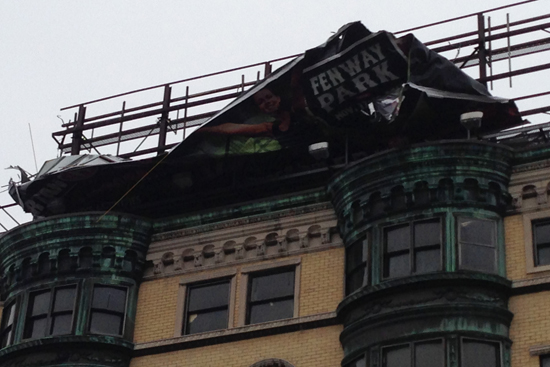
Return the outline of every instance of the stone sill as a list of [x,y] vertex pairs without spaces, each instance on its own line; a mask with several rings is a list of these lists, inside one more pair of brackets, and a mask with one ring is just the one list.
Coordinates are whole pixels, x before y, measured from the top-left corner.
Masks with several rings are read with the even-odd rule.
[[177,350],[186,349],[252,338],[314,328],[334,325],[338,324],[336,317],[336,312],[328,312],[320,314],[276,321],[208,332],[147,342],[137,343],[134,346],[134,356],[140,356],[167,352]]

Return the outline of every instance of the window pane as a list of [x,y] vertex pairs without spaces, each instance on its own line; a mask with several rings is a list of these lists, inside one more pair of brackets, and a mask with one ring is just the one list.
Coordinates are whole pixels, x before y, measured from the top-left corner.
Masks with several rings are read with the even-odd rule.
[[363,286],[365,269],[364,268],[360,268],[349,274],[346,278],[346,290],[347,294],[349,294]]
[[14,303],[12,303],[12,304],[5,308],[4,308],[2,316],[2,330],[3,330],[7,327],[13,324],[15,316],[15,310]]
[[440,233],[441,227],[439,220],[438,221],[426,222],[420,222],[415,224],[414,229],[414,246],[417,247],[430,246],[435,245],[439,245],[441,241],[440,237]]
[[294,296],[294,283],[295,279],[294,270],[273,274],[253,276],[251,283],[251,288],[250,299],[252,302],[272,299],[281,297]]
[[481,244],[487,245],[494,246],[494,229],[495,223],[492,221],[472,219],[468,219],[460,218],[460,242],[465,242]]
[[385,367],[411,367],[411,357],[410,350],[409,346],[403,346],[401,347],[397,347],[385,349],[384,352]]
[[540,362],[541,367],[550,367],[550,356],[546,355],[548,356],[543,356],[539,357],[541,358]]
[[477,245],[463,243],[460,245],[461,251],[460,255],[461,257],[461,268],[466,269],[486,272],[495,273],[496,269],[496,253],[495,248]]
[[124,313],[125,309],[126,297],[126,290],[118,288],[110,287],[98,286],[94,286],[93,296],[92,307],[97,309],[101,309]]
[[202,286],[194,286],[190,288],[189,295],[188,312],[213,308],[215,308],[228,305],[229,295],[229,282],[225,282],[223,283],[206,285]]
[[415,273],[423,273],[437,271],[441,269],[441,262],[440,249],[420,250],[416,251],[415,258]]
[[95,311],[97,312],[92,312],[90,324],[90,332],[99,334],[120,335],[122,332],[122,315],[116,315],[108,314]]
[[388,259],[388,267],[386,276],[391,278],[396,277],[405,276],[410,274],[409,253],[404,254],[396,256],[390,256]]
[[537,249],[537,265],[549,265],[550,263],[550,246],[539,246]]
[[536,244],[541,244],[550,243],[550,223],[540,223],[534,225],[534,232],[535,240]]
[[393,227],[386,230],[386,240],[387,252],[393,252],[401,250],[405,250],[410,248],[410,230],[408,225],[404,226],[398,227]]
[[71,331],[72,321],[72,313],[66,314],[59,315],[52,317],[52,330],[51,335],[59,335],[70,334],[72,330]]
[[76,289],[74,286],[69,288],[61,288],[56,290],[55,293],[54,307],[53,312],[67,311],[72,311],[74,306],[75,297]]
[[347,367],[366,367],[366,361],[365,357],[363,357],[355,361],[350,363]]
[[214,311],[197,314],[189,314],[188,316],[186,334],[190,334],[215,330],[224,329],[228,327],[228,309],[223,309],[225,310]]
[[9,330],[4,333],[3,332],[1,343],[1,348],[3,348],[9,345],[11,345],[12,341],[12,337],[13,331],[14,330],[10,329]]
[[269,302],[253,305],[252,304],[250,308],[249,323],[252,324],[277,320],[281,319],[292,318],[294,311],[294,300],[282,300],[284,301]]
[[28,326],[29,328],[25,334],[25,338],[38,338],[45,337],[46,335],[47,323],[47,319],[45,316],[44,318],[34,319],[28,320]]
[[363,240],[358,241],[351,246],[346,249],[346,267],[347,271],[351,271],[363,263]]
[[31,315],[34,316],[43,314],[47,314],[49,309],[50,303],[50,290],[45,292],[37,293],[33,293],[31,297],[32,311]]
[[440,341],[436,342],[433,342],[417,344],[415,346],[415,367],[445,367],[444,352],[443,343]]
[[463,340],[462,360],[461,367],[498,367],[500,366],[498,345],[493,343],[486,343],[468,340]]

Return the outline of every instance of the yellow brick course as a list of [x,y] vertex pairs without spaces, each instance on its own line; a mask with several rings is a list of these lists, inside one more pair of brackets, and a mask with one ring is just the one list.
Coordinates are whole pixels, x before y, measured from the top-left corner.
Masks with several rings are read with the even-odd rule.
[[[245,306],[247,300],[240,299],[241,275],[241,268],[260,263],[267,264],[279,261],[301,257],[299,316],[305,316],[334,311],[343,297],[344,282],[344,248],[333,248],[325,251],[301,254],[303,255],[253,263],[247,263],[237,267],[234,322],[233,326],[237,326],[240,308]],[[138,299],[134,342],[138,343],[169,338],[173,337],[177,312],[184,312],[177,309],[177,297],[179,289],[179,282],[183,275],[143,282],[140,288]],[[218,269],[213,269],[208,271],[214,272]]]
[[550,291],[536,293],[517,296],[512,297],[509,301],[509,310],[515,314],[510,329],[510,338],[513,342],[512,346],[511,367],[539,367],[539,357],[530,357],[529,348],[540,345],[550,345]]
[[344,355],[338,339],[342,329],[341,325],[327,327],[294,332],[240,341],[178,351],[136,358],[132,359],[130,367],[243,367],[247,367],[257,362],[265,359],[276,358],[285,360],[297,367],[330,367],[339,366]]

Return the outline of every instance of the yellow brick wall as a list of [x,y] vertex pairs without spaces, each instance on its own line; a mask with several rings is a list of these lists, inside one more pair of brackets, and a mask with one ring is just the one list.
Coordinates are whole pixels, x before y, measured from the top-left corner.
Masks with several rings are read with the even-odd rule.
[[306,330],[252,339],[178,351],[135,358],[130,362],[130,367],[247,367],[257,362],[265,359],[276,358],[285,360],[297,367],[338,367],[343,357],[343,352],[339,342],[339,336],[342,330],[342,325],[335,326]]
[[[338,304],[343,299],[344,277],[344,248],[335,248],[320,252],[308,253],[279,260],[283,260],[301,257],[300,295],[299,316],[305,316],[327,312],[335,311]],[[136,323],[134,335],[134,342],[138,343],[148,341],[170,338],[174,336],[176,313],[183,311],[177,309],[177,297],[181,275],[142,283],[139,291],[137,308]],[[240,300],[241,267],[262,263],[270,264],[278,260],[269,260],[264,262],[248,263],[237,267],[234,323],[233,327],[237,325],[240,307],[245,305],[245,300]],[[216,269],[210,271],[215,272]]]
[[179,283],[179,278],[175,277],[171,277],[142,283],[139,290],[134,337],[136,343],[173,337],[177,303],[177,298]]
[[540,345],[550,345],[550,291],[541,292],[517,296],[512,297],[509,301],[509,310],[515,314],[510,329],[510,338],[513,342],[511,364],[512,367],[539,367],[539,357],[530,357],[529,348]]
[[526,264],[523,221],[522,215],[515,215],[504,218],[505,237],[506,255],[506,264],[507,278],[512,280],[524,279],[528,277],[526,273]]
[[300,309],[299,315],[304,316],[326,312],[335,311],[338,305],[342,301],[344,294],[344,248],[330,249],[332,250],[303,255],[302,260],[300,298]]

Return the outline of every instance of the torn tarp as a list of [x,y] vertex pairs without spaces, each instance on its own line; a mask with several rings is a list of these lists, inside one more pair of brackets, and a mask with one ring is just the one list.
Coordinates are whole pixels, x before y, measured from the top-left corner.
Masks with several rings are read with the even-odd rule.
[[[58,171],[48,170],[30,182],[10,187],[11,196],[26,210],[36,216],[46,216],[82,210],[106,210],[116,202],[119,209],[130,212],[139,206],[146,209],[151,202],[165,200],[170,194],[195,193],[217,183],[222,176],[233,177],[228,172],[238,166],[247,166],[246,178],[281,171],[293,165],[308,167],[311,163],[307,148],[312,143],[328,142],[333,157],[357,153],[364,155],[403,144],[435,140],[467,137],[458,117],[464,112],[483,111],[483,119],[478,133],[483,134],[519,125],[522,120],[513,101],[491,96],[484,86],[464,73],[452,63],[426,47],[411,34],[397,39],[389,32],[372,33],[358,21],[346,25],[321,45],[311,49],[262,80],[223,109],[172,150],[167,157],[127,162],[104,162],[99,165],[88,164],[63,168]],[[119,204],[119,199],[141,179],[151,171],[154,165],[156,176],[145,181]],[[67,156],[67,162],[79,159]]]

